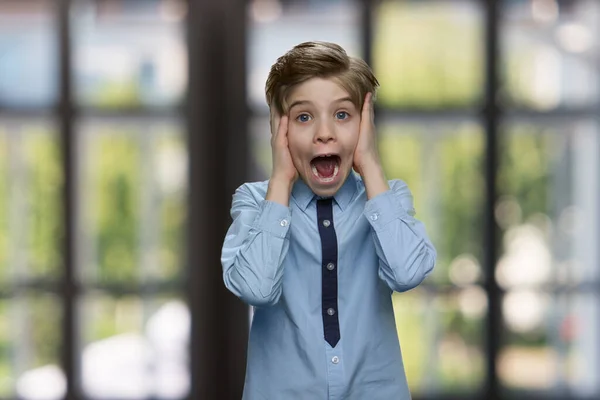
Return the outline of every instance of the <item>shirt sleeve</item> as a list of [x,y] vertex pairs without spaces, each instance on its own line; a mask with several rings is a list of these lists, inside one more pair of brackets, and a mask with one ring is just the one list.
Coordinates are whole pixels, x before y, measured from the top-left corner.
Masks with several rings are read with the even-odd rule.
[[423,223],[416,219],[412,195],[406,183],[398,180],[390,181],[390,189],[366,202],[364,214],[371,225],[374,239],[376,252],[379,259],[379,276],[392,290],[400,292],[406,291],[418,286],[433,269],[436,261],[436,251],[428,237]]
[[233,198],[231,212],[233,220],[224,240],[221,257],[224,283],[228,290],[250,305],[257,306],[264,306],[273,305],[277,303],[281,294],[281,286],[283,275],[283,261],[289,247],[289,232],[291,220],[291,215],[289,207],[273,202],[265,200],[257,201],[247,185],[243,185],[236,190]]

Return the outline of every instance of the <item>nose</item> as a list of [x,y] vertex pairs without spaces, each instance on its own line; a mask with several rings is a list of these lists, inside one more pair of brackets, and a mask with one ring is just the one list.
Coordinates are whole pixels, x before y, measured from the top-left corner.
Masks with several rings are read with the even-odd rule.
[[326,121],[322,121],[318,126],[315,136],[315,141],[325,143],[335,140],[335,131],[333,126]]

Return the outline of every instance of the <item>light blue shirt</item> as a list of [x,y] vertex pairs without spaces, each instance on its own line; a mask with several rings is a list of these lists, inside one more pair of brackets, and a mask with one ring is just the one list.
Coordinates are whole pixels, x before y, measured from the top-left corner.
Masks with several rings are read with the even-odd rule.
[[391,296],[393,291],[403,292],[415,287],[432,271],[436,258],[436,251],[428,238],[423,224],[416,219],[412,196],[406,184],[399,180],[390,180],[390,190],[368,201],[364,183],[353,171],[333,199],[333,219],[338,247],[337,274],[337,316],[340,338],[334,348],[324,338],[324,317],[322,313],[322,250],[317,221],[316,197],[306,184],[299,179],[294,185],[289,207],[265,200],[268,182],[247,183],[238,188],[233,197],[231,213],[233,221],[226,235],[222,251],[223,280],[227,288],[246,303],[255,306],[249,340],[247,367],[243,400],[334,399],[405,400],[410,399],[395,322]]

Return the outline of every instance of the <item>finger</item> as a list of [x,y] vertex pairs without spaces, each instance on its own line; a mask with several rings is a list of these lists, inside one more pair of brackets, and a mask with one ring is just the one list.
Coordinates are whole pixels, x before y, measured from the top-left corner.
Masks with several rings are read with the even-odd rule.
[[361,129],[366,129],[371,125],[372,121],[373,114],[372,111],[372,103],[371,101],[372,97],[372,93],[368,92],[370,93],[367,93],[364,100],[363,105],[361,116]]
[[287,138],[288,124],[288,116],[284,116],[282,117],[281,117],[277,131],[277,137],[280,142],[281,143],[285,142],[286,138]]
[[270,121],[270,127],[271,135],[274,136],[277,132],[278,128],[280,124],[281,117],[278,113],[274,113]]
[[363,104],[362,112],[362,116],[368,116],[370,111],[371,105],[371,96],[372,98],[371,92],[368,92],[365,96]]

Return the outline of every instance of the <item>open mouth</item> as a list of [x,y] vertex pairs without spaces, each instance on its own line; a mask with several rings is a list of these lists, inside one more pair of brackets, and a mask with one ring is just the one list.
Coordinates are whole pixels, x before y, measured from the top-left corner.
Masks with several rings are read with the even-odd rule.
[[340,161],[341,161],[340,157],[336,155],[322,155],[316,157],[311,160],[311,167],[313,175],[322,183],[328,183],[333,181],[337,176],[339,172]]

